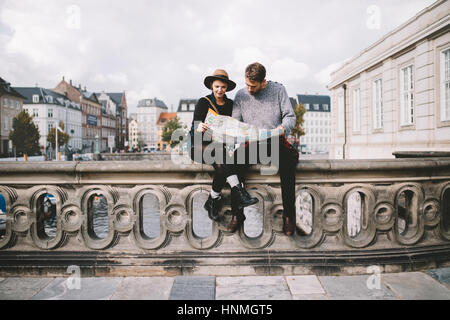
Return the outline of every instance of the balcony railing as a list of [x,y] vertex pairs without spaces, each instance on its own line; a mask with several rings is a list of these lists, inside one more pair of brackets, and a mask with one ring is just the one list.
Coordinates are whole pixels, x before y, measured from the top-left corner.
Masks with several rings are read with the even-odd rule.
[[48,266],[61,272],[66,264],[82,264],[94,274],[137,271],[152,274],[182,273],[221,274],[288,274],[318,272],[330,274],[363,272],[365,266],[376,264],[388,270],[404,270],[447,265],[450,261],[450,158],[425,158],[421,159],[359,160],[302,160],[297,167],[296,186],[297,233],[289,238],[282,233],[282,205],[279,175],[261,175],[261,166],[253,166],[246,179],[248,192],[259,199],[259,203],[244,210],[247,218],[243,227],[234,233],[227,232],[226,227],[231,218],[228,188],[224,190],[224,204],[221,210],[222,221],[218,223],[209,220],[202,206],[210,191],[213,170],[211,166],[195,164],[174,165],[171,161],[133,161],[0,163],[0,192],[6,203],[6,222],[0,236],[0,273],[13,273],[17,269],[40,273]]

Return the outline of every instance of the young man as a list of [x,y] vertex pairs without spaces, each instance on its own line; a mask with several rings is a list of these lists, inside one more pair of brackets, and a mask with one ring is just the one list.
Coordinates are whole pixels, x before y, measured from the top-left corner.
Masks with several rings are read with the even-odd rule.
[[[283,232],[290,237],[295,231],[295,182],[296,162],[293,162],[285,143],[284,136],[287,136],[294,127],[296,122],[296,117],[287,93],[283,85],[265,79],[266,75],[265,67],[259,63],[253,63],[246,68],[245,75],[245,79],[247,88],[240,89],[237,93],[235,97],[232,116],[238,120],[265,129],[272,129],[276,128],[280,130],[279,150],[270,156],[280,158],[275,162],[279,164],[279,169],[281,184],[283,207]],[[239,210],[234,210],[231,229],[237,228],[244,218]],[[236,170],[242,173],[249,167],[248,162],[242,166],[238,164]],[[264,142],[270,144],[270,139]],[[260,146],[261,142],[257,145]]]

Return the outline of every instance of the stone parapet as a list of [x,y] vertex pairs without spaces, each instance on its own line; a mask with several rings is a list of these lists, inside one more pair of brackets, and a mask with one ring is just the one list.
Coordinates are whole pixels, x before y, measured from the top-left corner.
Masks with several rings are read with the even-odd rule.
[[[62,274],[69,265],[80,265],[85,272],[92,275],[119,274],[161,275],[166,274],[303,274],[307,273],[332,274],[364,273],[368,265],[380,265],[384,271],[400,271],[448,265],[450,261],[450,158],[425,158],[421,159],[357,160],[312,160],[298,163],[296,180],[297,234],[289,238],[282,233],[282,205],[279,175],[261,175],[262,166],[253,166],[246,179],[247,190],[260,201],[253,209],[259,216],[261,229],[258,235],[249,235],[245,226],[233,234],[226,231],[226,226],[231,218],[230,189],[224,189],[224,204],[221,210],[222,221],[211,223],[210,233],[201,237],[194,231],[203,202],[210,190],[213,171],[212,166],[196,164],[175,165],[171,162],[136,161],[0,163],[0,191],[6,202],[6,229],[0,240],[0,275],[24,272],[31,274],[53,273]],[[159,212],[159,231],[154,237],[145,233],[143,199],[148,196],[156,200],[152,204]],[[93,201],[99,197],[106,199],[108,233],[100,238],[94,228]],[[53,194],[56,209],[54,234],[49,236],[44,227],[43,196]]]

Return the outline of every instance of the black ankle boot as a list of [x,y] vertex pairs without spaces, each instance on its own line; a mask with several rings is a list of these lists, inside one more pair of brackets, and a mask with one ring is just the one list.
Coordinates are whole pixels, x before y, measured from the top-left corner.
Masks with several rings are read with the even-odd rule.
[[238,185],[232,188],[231,191],[231,202],[237,204],[237,209],[239,210],[251,205],[255,204],[259,201],[256,197],[251,197],[247,191],[245,190],[241,184],[238,184]]
[[211,220],[215,221],[219,221],[220,217],[219,215],[219,211],[221,206],[221,198],[212,199],[211,195],[210,195],[205,203],[204,207],[207,212],[208,212],[208,216]]

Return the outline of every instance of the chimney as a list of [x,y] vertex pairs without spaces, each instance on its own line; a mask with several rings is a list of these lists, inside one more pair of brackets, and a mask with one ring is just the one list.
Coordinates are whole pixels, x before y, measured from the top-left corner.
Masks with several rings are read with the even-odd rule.
[[65,81],[65,77],[63,75],[62,80],[63,81]]
[[70,78],[70,84],[72,87],[72,80]]

